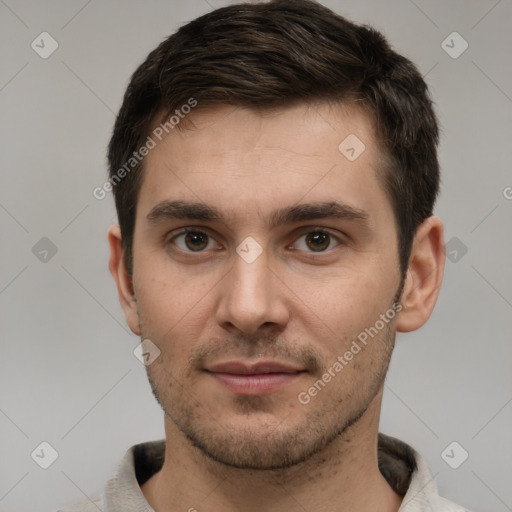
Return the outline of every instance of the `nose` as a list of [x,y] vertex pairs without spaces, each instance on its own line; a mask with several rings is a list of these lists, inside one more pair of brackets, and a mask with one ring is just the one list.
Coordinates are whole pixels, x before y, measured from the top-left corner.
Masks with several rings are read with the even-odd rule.
[[253,334],[262,329],[273,329],[280,330],[285,327],[289,320],[290,316],[285,297],[286,289],[268,266],[266,253],[264,251],[256,260],[249,263],[239,256],[235,255],[233,267],[223,280],[220,298],[216,314],[217,323],[227,331],[240,331],[246,334]]

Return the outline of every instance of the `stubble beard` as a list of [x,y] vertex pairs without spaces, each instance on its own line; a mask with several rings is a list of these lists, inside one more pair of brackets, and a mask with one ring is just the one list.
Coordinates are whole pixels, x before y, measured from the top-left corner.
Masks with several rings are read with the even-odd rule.
[[[177,427],[188,441],[206,457],[223,465],[240,469],[263,470],[281,470],[303,463],[326,450],[333,441],[347,435],[363,416],[383,386],[394,345],[395,333],[391,322],[371,343],[365,350],[376,350],[378,354],[359,378],[359,382],[348,391],[342,389],[335,395],[336,379],[328,385],[330,390],[323,390],[306,405],[299,405],[295,396],[292,410],[302,412],[302,418],[291,426],[286,417],[279,422],[266,425],[259,420],[257,429],[247,423],[243,426],[229,426],[222,423],[222,416],[213,417],[207,404],[202,403],[200,396],[194,396],[188,377],[176,378],[161,364],[147,366],[147,373],[153,394],[167,416]],[[238,396],[235,400],[235,410],[244,416],[261,415],[268,405],[269,397]]]

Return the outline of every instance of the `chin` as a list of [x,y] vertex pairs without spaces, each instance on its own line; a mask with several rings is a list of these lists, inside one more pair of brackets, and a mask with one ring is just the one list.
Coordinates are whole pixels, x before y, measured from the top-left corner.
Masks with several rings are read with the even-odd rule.
[[339,417],[332,425],[327,425],[325,414],[305,415],[299,418],[292,418],[293,411],[287,415],[285,407],[280,407],[281,415],[258,411],[213,415],[208,418],[202,415],[176,418],[174,422],[181,432],[202,456],[228,467],[252,470],[280,470],[292,467],[304,462],[328,448],[330,443],[340,436],[353,421],[345,421]]

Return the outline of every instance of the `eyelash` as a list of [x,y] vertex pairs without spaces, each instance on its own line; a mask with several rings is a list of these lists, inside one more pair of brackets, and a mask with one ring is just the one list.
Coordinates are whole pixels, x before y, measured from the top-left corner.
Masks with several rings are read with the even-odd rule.
[[[329,236],[329,244],[327,249],[322,251],[302,251],[314,256],[329,253],[335,248],[342,244],[342,242],[339,237],[335,235],[330,231],[320,227],[313,227],[315,228],[310,228],[306,231],[302,231],[300,235],[294,240],[293,245],[294,245],[303,237],[312,234],[321,234]],[[185,236],[190,233],[206,235],[209,239],[208,242],[216,239],[203,229],[197,229],[192,227],[183,228],[183,229],[168,240],[167,245],[175,244],[175,242],[178,237]],[[198,251],[185,250],[178,247],[178,250],[187,254],[204,254],[208,251],[206,249]],[[337,244],[331,247],[333,239]],[[300,249],[291,249],[294,250],[300,251]]]

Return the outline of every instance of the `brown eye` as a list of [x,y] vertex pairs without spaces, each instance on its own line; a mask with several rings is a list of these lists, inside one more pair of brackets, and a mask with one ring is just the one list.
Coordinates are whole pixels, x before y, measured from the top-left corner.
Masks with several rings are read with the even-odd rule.
[[174,243],[182,250],[186,252],[201,252],[212,244],[213,240],[206,233],[199,231],[194,231],[190,230],[180,234],[174,237],[172,241]]
[[316,251],[322,251],[328,248],[330,244],[330,237],[327,233],[319,232],[311,232],[306,237],[306,243],[311,250]]
[[204,249],[208,244],[208,237],[206,234],[198,232],[188,232],[185,237],[185,243],[189,249],[195,251],[199,251]]
[[339,244],[336,237],[325,231],[320,230],[316,230],[307,233],[298,238],[294,245],[296,249],[307,252],[323,252]]

